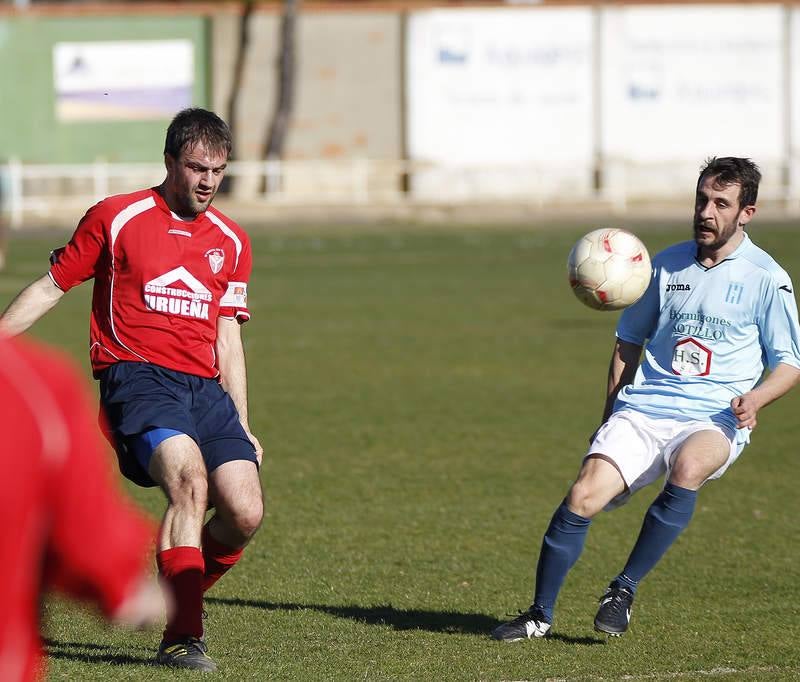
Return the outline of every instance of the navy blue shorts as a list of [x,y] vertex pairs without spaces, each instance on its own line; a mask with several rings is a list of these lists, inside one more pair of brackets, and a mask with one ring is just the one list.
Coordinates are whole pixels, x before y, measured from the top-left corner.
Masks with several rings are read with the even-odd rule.
[[120,470],[125,477],[141,486],[150,487],[157,485],[149,475],[140,452],[140,435],[155,428],[173,429],[192,437],[199,447],[209,473],[225,462],[236,460],[248,460],[257,464],[255,449],[241,425],[235,405],[216,379],[209,379],[170,370],[153,364],[133,362],[117,362],[99,375],[101,407],[105,415],[104,431],[117,452]]

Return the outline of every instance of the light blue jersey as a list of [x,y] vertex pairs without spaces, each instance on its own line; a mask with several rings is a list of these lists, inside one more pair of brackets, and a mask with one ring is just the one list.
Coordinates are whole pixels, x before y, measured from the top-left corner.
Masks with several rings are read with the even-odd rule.
[[[787,273],[745,234],[741,245],[723,261],[710,268],[705,267],[696,259],[698,246],[692,240],[665,249],[653,259],[653,278],[644,296],[623,312],[617,327],[617,338],[645,347],[643,360],[632,383],[621,390],[614,409],[628,407],[654,417],[686,418],[712,421],[735,431],[736,420],[730,407],[731,400],[753,388],[763,375],[765,368],[773,369],[781,362],[800,369],[800,328],[792,283]],[[739,443],[749,440],[749,428],[736,431]]]

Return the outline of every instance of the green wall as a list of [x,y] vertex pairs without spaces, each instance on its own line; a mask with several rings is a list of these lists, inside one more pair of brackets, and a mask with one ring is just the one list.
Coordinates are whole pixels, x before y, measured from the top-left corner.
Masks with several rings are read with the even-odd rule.
[[169,120],[65,122],[56,121],[53,73],[53,46],[60,42],[84,42],[93,41],[187,39],[193,41],[195,61],[193,105],[206,106],[209,99],[207,18],[197,16],[167,17],[125,16],[121,17],[80,17],[57,18],[25,17],[0,19],[0,61],[4,66],[0,73],[0,162],[13,156],[27,162],[67,163],[92,161],[98,158],[119,162],[159,161],[162,157],[164,133]]

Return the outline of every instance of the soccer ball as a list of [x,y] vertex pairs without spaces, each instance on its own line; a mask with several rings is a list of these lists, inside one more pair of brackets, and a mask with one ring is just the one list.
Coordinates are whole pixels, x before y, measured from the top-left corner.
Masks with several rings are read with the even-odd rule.
[[568,278],[574,294],[585,305],[598,310],[619,310],[636,302],[644,293],[651,279],[651,263],[647,249],[635,235],[625,230],[609,228],[595,230],[581,237],[573,247],[568,258]]

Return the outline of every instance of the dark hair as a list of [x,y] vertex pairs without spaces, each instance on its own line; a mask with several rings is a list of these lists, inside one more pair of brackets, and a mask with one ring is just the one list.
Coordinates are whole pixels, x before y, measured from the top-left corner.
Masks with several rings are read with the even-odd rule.
[[740,209],[750,205],[755,205],[757,199],[761,173],[757,165],[750,158],[734,157],[708,158],[701,170],[697,184],[697,189],[708,178],[713,178],[715,185],[725,187],[732,184],[739,184],[740,188],[738,200]]
[[232,147],[232,139],[229,127],[221,118],[211,111],[199,108],[188,108],[181,111],[174,117],[167,130],[164,151],[176,160],[184,150],[193,148],[198,142],[202,142],[208,151],[230,154]]

